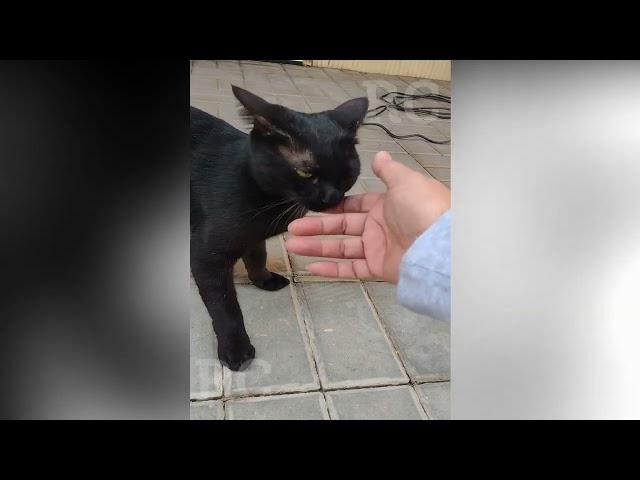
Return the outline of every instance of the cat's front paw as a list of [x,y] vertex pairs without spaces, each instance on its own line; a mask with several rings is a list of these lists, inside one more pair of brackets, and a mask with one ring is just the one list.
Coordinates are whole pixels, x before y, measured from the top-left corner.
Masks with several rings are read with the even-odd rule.
[[232,371],[241,371],[247,368],[255,357],[255,349],[248,340],[240,342],[235,341],[219,342],[218,345],[218,357],[221,363]]
[[264,290],[273,291],[279,290],[289,285],[290,281],[285,277],[275,273],[269,272],[270,275],[260,279],[253,280],[252,283],[257,287]]

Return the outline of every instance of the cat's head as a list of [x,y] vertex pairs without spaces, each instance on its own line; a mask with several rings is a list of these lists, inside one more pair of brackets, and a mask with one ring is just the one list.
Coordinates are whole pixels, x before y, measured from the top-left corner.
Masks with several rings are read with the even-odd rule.
[[298,112],[277,104],[272,104],[246,90],[233,86],[233,93],[245,109],[245,114],[254,124],[250,134],[252,153],[252,168],[254,176],[264,190],[292,199],[311,210],[320,211],[337,205],[355,182],[360,172],[360,161],[355,148],[357,142],[356,133],[366,114],[368,106],[367,98],[352,99],[332,110],[310,114]]

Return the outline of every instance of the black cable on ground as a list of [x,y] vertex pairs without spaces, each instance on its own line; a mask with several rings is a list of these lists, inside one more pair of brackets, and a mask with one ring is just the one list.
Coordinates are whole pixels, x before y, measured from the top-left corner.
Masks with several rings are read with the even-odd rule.
[[[413,113],[419,116],[432,116],[441,119],[451,119],[451,97],[443,95],[431,93],[427,94],[408,94],[400,92],[387,92],[378,98],[386,103],[370,110],[366,113],[376,113],[367,118],[373,118],[388,110],[394,110]],[[437,141],[420,134],[398,135],[391,132],[388,128],[381,124],[370,122],[364,122],[362,125],[376,126],[382,128],[387,134],[393,138],[402,139],[416,137],[420,138],[430,143],[439,144],[449,144],[451,140]],[[405,101],[428,100],[442,102],[448,105],[440,107],[428,106],[406,106]],[[392,98],[388,99],[389,95]]]

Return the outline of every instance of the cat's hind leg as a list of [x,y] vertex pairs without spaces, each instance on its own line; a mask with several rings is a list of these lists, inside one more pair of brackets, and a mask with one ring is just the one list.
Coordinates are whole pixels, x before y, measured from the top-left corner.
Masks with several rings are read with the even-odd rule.
[[266,261],[267,257],[266,246],[266,242],[263,240],[248,248],[242,258],[248,273],[251,282],[260,289],[272,291],[282,289],[290,283],[288,279],[278,274],[271,272],[266,269]]

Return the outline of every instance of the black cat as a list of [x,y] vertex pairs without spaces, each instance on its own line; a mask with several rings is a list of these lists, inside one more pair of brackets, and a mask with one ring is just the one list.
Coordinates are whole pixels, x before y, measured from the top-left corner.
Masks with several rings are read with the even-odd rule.
[[232,271],[237,260],[242,257],[252,283],[260,289],[277,290],[289,285],[289,280],[266,269],[265,239],[284,232],[291,221],[304,215],[308,210],[321,211],[338,204],[355,182],[360,170],[360,162],[355,148],[357,130],[367,111],[368,101],[365,97],[350,100],[333,110],[310,114],[296,112],[280,105],[271,104],[248,91],[234,86],[232,91],[253,123],[253,130],[247,134],[196,108],[191,108],[191,270],[203,301],[213,321],[213,327],[218,339],[218,355],[221,362],[232,370],[242,370],[256,355],[246,331],[233,282]]

